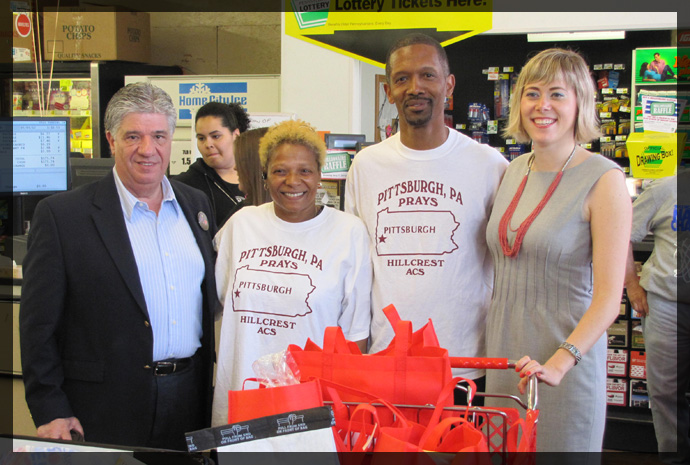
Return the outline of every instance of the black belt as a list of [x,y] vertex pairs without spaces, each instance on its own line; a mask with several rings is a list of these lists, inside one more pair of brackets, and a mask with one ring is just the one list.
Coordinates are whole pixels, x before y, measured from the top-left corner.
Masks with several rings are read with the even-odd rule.
[[168,360],[153,362],[152,366],[153,370],[153,374],[156,376],[166,376],[183,370],[192,364],[192,356],[187,358],[172,360]]

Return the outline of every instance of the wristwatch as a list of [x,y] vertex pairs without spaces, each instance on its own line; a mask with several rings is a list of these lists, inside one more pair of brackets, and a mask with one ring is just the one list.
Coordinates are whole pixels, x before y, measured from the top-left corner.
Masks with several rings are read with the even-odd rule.
[[579,349],[575,346],[574,345],[564,341],[564,342],[560,344],[559,348],[561,348],[567,350],[575,359],[575,365],[576,365],[581,361],[582,357],[582,355]]

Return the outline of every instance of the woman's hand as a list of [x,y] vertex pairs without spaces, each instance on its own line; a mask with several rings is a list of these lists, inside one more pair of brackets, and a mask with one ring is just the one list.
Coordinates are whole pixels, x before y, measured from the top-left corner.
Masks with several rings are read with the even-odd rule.
[[550,386],[558,386],[560,383],[565,373],[560,370],[553,364],[551,359],[542,365],[537,361],[532,359],[528,356],[523,356],[516,364],[516,370],[521,378],[517,386],[520,394],[524,394],[528,384],[530,376],[535,375],[539,382],[543,382]]

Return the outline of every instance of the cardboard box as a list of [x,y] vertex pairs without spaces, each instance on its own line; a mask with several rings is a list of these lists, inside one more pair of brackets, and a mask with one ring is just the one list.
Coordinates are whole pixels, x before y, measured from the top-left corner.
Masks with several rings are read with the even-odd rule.
[[610,347],[607,351],[607,376],[627,376],[628,351],[623,349],[612,349]]
[[35,13],[27,12],[12,13],[13,18],[12,41],[12,58],[13,62],[35,62],[35,50],[33,42],[34,28],[36,21]]
[[606,382],[607,396],[607,405],[623,406],[627,406],[627,395],[628,387],[627,380],[623,378],[607,378]]
[[58,61],[91,61],[120,60],[146,63],[150,61],[150,18],[148,13],[140,12],[117,11],[112,7],[100,7],[91,6],[76,8],[60,8],[58,12],[53,8],[46,8],[44,12],[45,25],[55,24],[57,14],[57,28],[46,27],[44,33],[44,58],[49,61],[53,58]]
[[650,403],[646,380],[630,380],[630,407],[650,408]]
[[630,351],[630,378],[642,379],[646,379],[646,353],[643,351]]

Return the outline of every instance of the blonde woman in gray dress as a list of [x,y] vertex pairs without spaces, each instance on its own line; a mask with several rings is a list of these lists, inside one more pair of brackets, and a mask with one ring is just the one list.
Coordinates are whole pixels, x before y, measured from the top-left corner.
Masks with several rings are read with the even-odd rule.
[[520,73],[512,99],[509,124],[506,133],[524,143],[532,142],[532,152],[519,157],[511,163],[502,181],[487,228],[487,239],[495,267],[494,293],[488,319],[487,331],[488,357],[502,356],[518,360],[516,373],[494,371],[487,373],[487,392],[523,393],[530,374],[546,385],[539,392],[540,417],[537,451],[601,451],[606,412],[606,330],[618,315],[623,286],[627,248],[631,226],[631,200],[627,192],[624,172],[613,162],[578,145],[590,141],[600,135],[595,111],[594,84],[584,59],[577,53],[561,49],[549,49],[534,55]]

